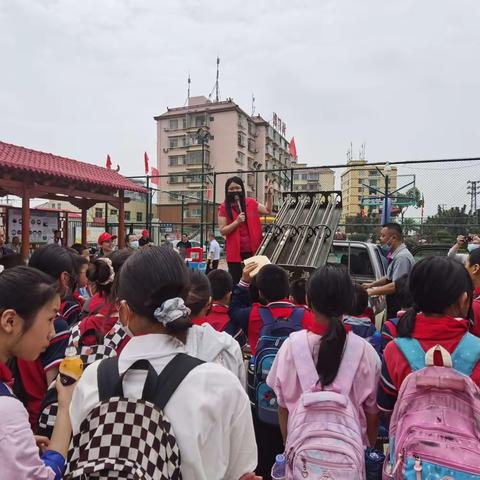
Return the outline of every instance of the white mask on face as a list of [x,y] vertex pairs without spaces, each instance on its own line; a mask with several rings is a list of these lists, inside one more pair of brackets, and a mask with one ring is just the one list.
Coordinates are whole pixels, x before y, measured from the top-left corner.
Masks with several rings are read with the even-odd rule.
[[471,253],[475,250],[479,248],[480,248],[480,246],[479,244],[475,244],[471,243],[467,245],[467,249],[469,253]]
[[135,240],[130,242],[130,247],[135,250],[139,248],[139,241],[137,240]]

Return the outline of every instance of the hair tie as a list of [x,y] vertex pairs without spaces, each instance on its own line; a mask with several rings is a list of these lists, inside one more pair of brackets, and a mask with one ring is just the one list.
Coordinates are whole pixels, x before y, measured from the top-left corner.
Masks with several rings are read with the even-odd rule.
[[156,308],[154,312],[154,316],[157,321],[165,326],[170,323],[175,321],[183,317],[190,315],[191,311],[185,304],[183,299],[179,297],[174,298],[164,301],[161,306]]
[[104,286],[109,284],[112,283],[115,277],[115,273],[113,267],[112,261],[108,258],[104,257],[101,257],[96,260],[99,260],[105,263],[106,263],[109,268],[110,272],[110,274],[107,280],[103,282],[98,282],[98,284]]

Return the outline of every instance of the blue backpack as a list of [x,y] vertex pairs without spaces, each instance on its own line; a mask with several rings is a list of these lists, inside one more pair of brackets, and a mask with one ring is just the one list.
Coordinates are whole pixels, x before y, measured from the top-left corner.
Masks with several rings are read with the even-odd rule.
[[270,307],[259,307],[259,313],[263,323],[256,349],[256,355],[251,359],[249,367],[249,393],[250,399],[253,404],[259,420],[270,425],[279,425],[278,416],[278,405],[275,393],[266,383],[267,377],[279,349],[291,333],[302,329],[302,322],[305,310],[300,307],[292,307],[292,311],[288,318],[280,317],[275,319],[272,313]]

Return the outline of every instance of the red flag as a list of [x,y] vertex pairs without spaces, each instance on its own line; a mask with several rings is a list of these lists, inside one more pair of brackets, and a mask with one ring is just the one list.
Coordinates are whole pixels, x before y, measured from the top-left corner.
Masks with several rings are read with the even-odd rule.
[[293,136],[289,144],[289,152],[293,157],[296,161],[298,158],[297,151],[296,149],[295,140]]
[[150,170],[149,167],[149,158],[147,152],[145,152],[144,155],[144,161],[145,171],[145,175],[148,175]]
[[151,178],[151,180],[152,184],[159,185],[160,178],[158,177],[159,173],[158,169],[157,169],[154,167],[152,167],[151,170],[151,174],[153,178]]
[[111,158],[109,154],[107,156],[106,163],[106,167],[107,169],[111,169],[112,165]]

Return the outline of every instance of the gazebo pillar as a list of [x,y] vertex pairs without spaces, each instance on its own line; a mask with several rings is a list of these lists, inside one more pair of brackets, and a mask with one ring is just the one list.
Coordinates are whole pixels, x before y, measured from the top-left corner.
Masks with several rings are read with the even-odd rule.
[[119,194],[119,198],[118,221],[118,245],[119,249],[125,248],[125,210],[124,195],[124,191],[120,189]]
[[81,209],[81,243],[86,246],[87,246],[87,208],[83,207]]
[[24,260],[28,261],[29,255],[29,251],[30,243],[29,245],[30,235],[30,205],[29,207],[30,196],[29,191],[27,185],[24,184],[22,195],[22,236],[21,253]]

